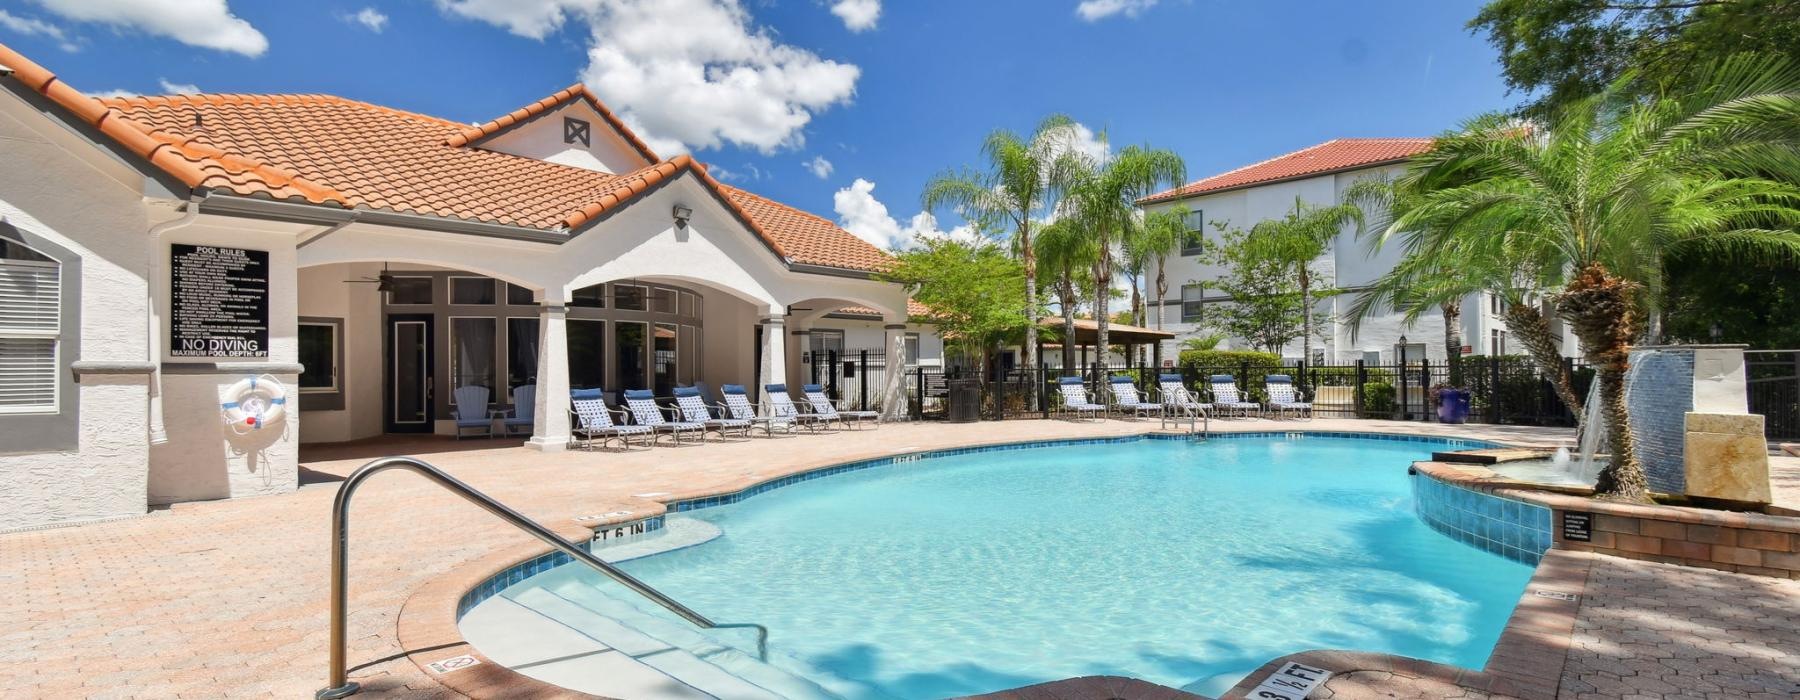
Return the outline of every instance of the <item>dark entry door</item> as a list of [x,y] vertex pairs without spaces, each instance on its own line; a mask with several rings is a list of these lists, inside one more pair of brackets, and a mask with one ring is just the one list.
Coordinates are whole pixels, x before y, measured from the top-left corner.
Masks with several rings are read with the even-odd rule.
[[432,337],[434,317],[429,314],[397,314],[388,316],[386,376],[387,431],[397,433],[428,433],[434,430],[434,406],[433,383],[434,358]]

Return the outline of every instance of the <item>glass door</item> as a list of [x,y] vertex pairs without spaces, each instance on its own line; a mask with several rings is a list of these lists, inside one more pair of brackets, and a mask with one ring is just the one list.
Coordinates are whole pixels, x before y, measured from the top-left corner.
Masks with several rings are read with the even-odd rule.
[[387,339],[388,352],[387,431],[398,433],[432,433],[434,420],[432,379],[433,373],[432,315],[428,314],[389,315]]

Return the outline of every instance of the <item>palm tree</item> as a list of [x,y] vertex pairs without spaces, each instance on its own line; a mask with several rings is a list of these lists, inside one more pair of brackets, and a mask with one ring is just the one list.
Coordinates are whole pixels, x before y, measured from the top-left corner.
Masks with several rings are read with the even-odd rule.
[[[1188,211],[1185,207],[1177,206],[1172,208],[1147,213],[1131,228],[1123,246],[1133,266],[1142,269],[1154,261],[1155,271],[1155,329],[1163,329],[1164,305],[1168,288],[1166,273],[1166,259],[1170,253],[1179,250],[1187,234],[1186,226]],[[1144,312],[1138,313],[1138,326],[1147,325]],[[1134,301],[1137,294],[1137,284],[1134,279]],[[1138,308],[1142,309],[1144,304],[1138,303]]]
[[1065,374],[1077,370],[1074,321],[1082,290],[1080,272],[1089,269],[1095,256],[1093,240],[1079,228],[1074,220],[1064,217],[1048,224],[1038,231],[1037,250],[1042,268],[1051,272],[1049,285],[1056,295],[1063,321],[1062,364]]
[[1065,115],[1055,114],[1043,119],[1028,140],[1005,128],[991,132],[980,149],[989,166],[985,173],[968,170],[940,173],[927,183],[921,197],[924,210],[950,207],[966,219],[1012,226],[1014,247],[1022,261],[1025,276],[1024,309],[1034,322],[1026,328],[1022,357],[1025,367],[1036,367],[1037,326],[1034,321],[1038,310],[1037,261],[1032,232],[1039,216],[1049,208],[1065,178],[1064,156],[1069,153],[1076,123]]
[[[1091,269],[1094,286],[1094,314],[1097,324],[1096,349],[1103,354],[1110,348],[1110,321],[1108,308],[1112,289],[1112,276],[1116,266],[1114,249],[1134,218],[1138,200],[1168,186],[1180,185],[1185,178],[1185,168],[1180,157],[1170,151],[1137,146],[1128,146],[1115,155],[1099,160],[1081,157],[1066,189],[1070,215],[1093,240],[1096,253]],[[1098,137],[1105,144],[1105,133]]]
[[[1780,58],[1738,55],[1702,68],[1690,91],[1645,101],[1627,101],[1621,84],[1561,111],[1544,129],[1501,115],[1480,116],[1421,155],[1401,183],[1444,181],[1450,185],[1423,191],[1419,207],[1427,217],[1452,222],[1486,219],[1478,229],[1501,230],[1570,273],[1555,301],[1559,313],[1571,325],[1597,375],[1612,459],[1596,481],[1597,496],[1630,501],[1648,501],[1647,479],[1634,448],[1623,390],[1630,347],[1660,293],[1663,257],[1672,250],[1694,249],[1725,257],[1800,252],[1800,161],[1800,70]],[[1471,229],[1453,225],[1423,235],[1465,235]]]
[[1312,263],[1329,251],[1333,242],[1349,224],[1354,223],[1360,231],[1364,224],[1363,210],[1351,201],[1328,206],[1309,206],[1296,196],[1293,209],[1281,219],[1270,219],[1259,222],[1252,227],[1246,240],[1257,255],[1294,267],[1302,304],[1302,359],[1308,362],[1312,361],[1313,322]]

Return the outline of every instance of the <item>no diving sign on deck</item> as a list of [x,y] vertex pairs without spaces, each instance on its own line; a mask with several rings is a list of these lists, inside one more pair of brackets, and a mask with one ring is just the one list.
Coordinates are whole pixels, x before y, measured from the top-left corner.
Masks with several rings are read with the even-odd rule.
[[1330,671],[1293,662],[1286,662],[1247,694],[1248,698],[1259,700],[1303,700],[1315,689],[1323,685],[1332,675]]

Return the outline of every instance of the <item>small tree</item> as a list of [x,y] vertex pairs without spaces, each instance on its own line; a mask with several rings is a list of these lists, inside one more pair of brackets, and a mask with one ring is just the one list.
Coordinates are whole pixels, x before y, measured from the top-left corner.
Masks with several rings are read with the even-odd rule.
[[1226,270],[1225,274],[1212,285],[1228,294],[1232,300],[1217,312],[1218,326],[1230,335],[1244,339],[1257,348],[1277,354],[1290,342],[1305,335],[1309,329],[1323,325],[1323,314],[1308,315],[1308,295],[1301,292],[1300,277],[1306,266],[1298,266],[1284,257],[1269,255],[1267,249],[1250,241],[1250,236],[1240,230],[1224,231],[1223,226],[1215,224],[1223,233],[1223,243],[1214,250],[1213,262]]
[[913,298],[932,309],[934,321],[946,338],[978,353],[985,368],[995,347],[1005,339],[1023,334],[1040,314],[1041,309],[1022,309],[1019,303],[1024,294],[1025,278],[1023,264],[991,241],[968,242],[945,238],[919,237],[915,248],[898,253],[896,266],[880,276],[884,280],[917,287]]

